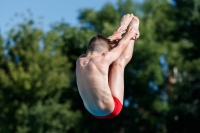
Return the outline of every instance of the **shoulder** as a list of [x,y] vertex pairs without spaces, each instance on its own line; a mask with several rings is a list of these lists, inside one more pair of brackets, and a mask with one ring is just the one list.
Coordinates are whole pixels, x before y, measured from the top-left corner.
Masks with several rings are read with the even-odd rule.
[[108,64],[109,56],[108,52],[99,56],[92,57],[89,62],[90,65],[100,66],[103,67],[103,66]]
[[76,63],[78,63],[82,58],[83,60],[85,56],[86,58],[86,54],[82,54],[84,55],[81,55],[77,58]]
[[107,52],[102,55],[102,61],[106,61],[109,60],[112,55],[112,52],[110,51]]
[[86,57],[86,54],[83,54],[78,57],[79,58]]
[[77,59],[78,60],[83,58],[86,57],[86,54],[82,54],[84,55],[80,55]]
[[102,62],[104,62],[104,63],[109,65],[119,57],[120,53],[121,52],[117,50],[117,47],[111,50],[112,51],[107,52],[103,55]]

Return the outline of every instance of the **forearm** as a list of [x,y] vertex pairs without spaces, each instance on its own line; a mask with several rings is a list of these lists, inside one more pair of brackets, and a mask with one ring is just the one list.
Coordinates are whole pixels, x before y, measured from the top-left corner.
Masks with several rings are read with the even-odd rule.
[[123,52],[125,48],[129,45],[130,41],[133,42],[135,42],[130,40],[134,40],[133,37],[133,33],[130,31],[128,31],[125,36],[121,39],[118,45],[120,46],[120,44]]
[[120,26],[119,26],[117,30],[110,36],[107,38],[111,41],[113,41],[122,39],[122,35],[126,32],[126,30]]

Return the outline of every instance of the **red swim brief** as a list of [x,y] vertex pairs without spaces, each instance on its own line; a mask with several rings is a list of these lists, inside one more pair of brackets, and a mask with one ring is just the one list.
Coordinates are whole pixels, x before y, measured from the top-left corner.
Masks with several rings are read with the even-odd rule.
[[122,105],[120,101],[115,97],[113,97],[113,98],[115,105],[113,112],[106,116],[93,116],[100,119],[102,119],[109,118],[107,119],[111,118],[116,117],[120,112],[122,108]]

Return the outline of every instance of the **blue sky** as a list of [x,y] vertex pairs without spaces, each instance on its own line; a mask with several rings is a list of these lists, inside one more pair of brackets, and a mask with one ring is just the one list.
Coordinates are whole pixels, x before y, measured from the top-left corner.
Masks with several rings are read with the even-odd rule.
[[[14,26],[18,23],[23,21],[22,17],[20,16],[23,16],[27,18],[33,18],[37,22],[41,21],[40,22],[42,23],[38,24],[43,30],[48,30],[50,24],[57,22],[59,22],[62,20],[67,23],[68,23],[73,26],[78,26],[78,22],[77,18],[78,16],[78,12],[80,9],[89,8],[93,8],[94,10],[98,10],[102,8],[105,3],[110,2],[114,4],[116,4],[117,0],[66,0],[0,0],[0,32],[1,34],[5,34],[10,28]],[[28,12],[29,9],[32,13],[32,15],[31,16]]]

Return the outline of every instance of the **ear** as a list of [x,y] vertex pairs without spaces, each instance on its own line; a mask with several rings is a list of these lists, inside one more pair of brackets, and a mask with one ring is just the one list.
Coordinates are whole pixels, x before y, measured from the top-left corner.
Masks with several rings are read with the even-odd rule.
[[107,50],[106,50],[102,52],[102,55],[104,55],[109,51]]

